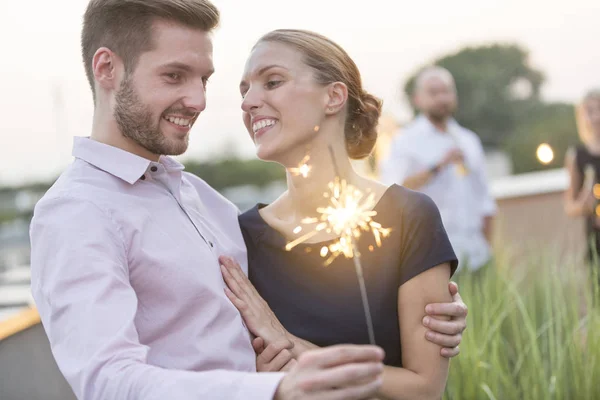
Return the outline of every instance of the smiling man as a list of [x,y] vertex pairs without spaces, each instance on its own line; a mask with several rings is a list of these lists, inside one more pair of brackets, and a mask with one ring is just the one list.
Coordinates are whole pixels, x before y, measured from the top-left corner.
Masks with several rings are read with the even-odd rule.
[[213,71],[211,30],[219,23],[218,10],[207,0],[91,0],[85,14],[82,35],[82,53],[95,104],[91,138],[77,137],[73,149],[74,160],[36,207],[31,226],[32,260],[32,292],[59,367],[79,399],[287,399],[310,396],[357,399],[371,396],[380,384],[382,350],[371,346],[346,346],[321,350],[296,361],[278,346],[270,350],[278,360],[290,358],[289,373],[256,373],[257,359],[239,313],[226,297],[219,266],[219,255],[230,255],[246,266],[246,251],[237,219],[238,209],[200,179],[183,171],[183,166],[166,155],[180,155],[188,148],[190,129],[206,106],[206,85]]

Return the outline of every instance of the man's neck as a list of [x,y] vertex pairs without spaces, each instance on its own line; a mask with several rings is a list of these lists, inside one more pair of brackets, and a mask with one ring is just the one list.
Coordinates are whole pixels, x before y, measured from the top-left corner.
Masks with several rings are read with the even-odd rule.
[[427,118],[434,127],[439,131],[443,133],[447,133],[448,131],[448,126],[449,118],[447,118],[443,120],[437,120],[432,118],[428,116],[426,116]]
[[158,162],[160,155],[155,154],[147,150],[131,139],[124,136],[121,132],[114,118],[102,118],[102,116],[95,113],[94,116],[91,135],[91,139],[123,150],[154,162]]

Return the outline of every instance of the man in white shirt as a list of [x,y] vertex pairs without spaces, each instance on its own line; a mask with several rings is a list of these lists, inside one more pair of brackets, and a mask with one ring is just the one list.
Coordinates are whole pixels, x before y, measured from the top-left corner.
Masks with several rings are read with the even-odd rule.
[[[91,0],[84,16],[82,48],[86,71],[94,96],[95,109],[91,138],[76,138],[73,150],[75,160],[36,206],[31,226],[32,262],[32,292],[58,365],[78,398],[94,400],[179,399],[275,400],[298,399],[360,399],[372,397],[381,384],[383,353],[375,346],[337,346],[310,352],[296,361],[279,343],[267,347],[257,361],[269,371],[285,368],[288,372],[256,373],[257,359],[240,315],[225,295],[219,257],[225,255],[235,258],[247,273],[246,250],[237,219],[239,210],[199,178],[183,171],[183,165],[166,155],[180,155],[187,149],[190,129],[206,105],[206,84],[213,71],[211,31],[220,19],[217,9],[207,0]],[[432,315],[453,314],[447,307],[456,308],[453,324],[432,318],[429,328],[439,332],[433,341],[454,349],[464,328],[466,309],[460,298],[453,303],[433,305]]]
[[481,142],[476,134],[458,124],[453,118],[457,103],[456,89],[453,77],[448,70],[440,67],[430,67],[420,73],[415,84],[414,102],[421,114],[393,138],[388,156],[380,163],[380,179],[388,184],[397,183],[429,195],[435,202],[439,209],[450,240],[459,259],[459,269],[475,271],[483,267],[491,258],[491,223],[496,210],[495,202],[490,193],[485,173],[485,157]]

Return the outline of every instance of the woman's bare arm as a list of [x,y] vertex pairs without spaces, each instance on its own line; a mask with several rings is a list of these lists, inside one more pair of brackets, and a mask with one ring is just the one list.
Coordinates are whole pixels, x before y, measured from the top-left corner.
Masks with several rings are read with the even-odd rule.
[[569,175],[569,184],[565,192],[564,203],[565,213],[570,216],[585,216],[590,215],[593,211],[593,193],[584,188],[580,191],[577,189],[581,186],[583,178],[576,167],[576,157],[574,149],[569,149],[566,154],[565,159],[565,167]]
[[447,302],[451,300],[447,287],[450,274],[450,265],[445,263],[423,272],[402,285],[399,290],[399,317],[403,368],[391,367],[385,367],[383,385],[379,393],[379,399],[440,399],[445,388],[449,367],[449,360],[440,355],[440,346],[429,342],[425,337],[426,329],[423,325],[423,319],[426,315],[425,306],[430,303],[441,302]]

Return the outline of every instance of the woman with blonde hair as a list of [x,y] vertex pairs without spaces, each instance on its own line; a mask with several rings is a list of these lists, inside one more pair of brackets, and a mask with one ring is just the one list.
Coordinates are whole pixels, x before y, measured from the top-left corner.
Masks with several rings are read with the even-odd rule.
[[[264,35],[254,47],[247,62],[240,86],[244,122],[260,159],[281,164],[287,169],[287,190],[271,204],[260,204],[240,216],[239,221],[248,250],[249,281],[240,269],[224,261],[223,274],[229,288],[226,292],[233,303],[239,309],[250,332],[268,344],[283,338],[291,343],[289,351],[296,357],[308,349],[345,343],[366,344],[369,340],[358,283],[352,260],[340,256],[325,268],[319,252],[339,239],[334,233],[323,230],[306,242],[286,251],[286,243],[298,237],[297,227],[308,217],[314,217],[318,208],[327,206],[328,200],[323,197],[329,183],[339,177],[364,193],[371,193],[375,200],[376,221],[392,231],[379,249],[372,236],[362,235],[356,244],[364,267],[364,275],[373,321],[375,341],[386,353],[382,387],[377,397],[388,399],[438,399],[443,396],[450,361],[443,355],[443,348],[429,339],[425,325],[436,323],[451,329],[450,315],[426,316],[427,303],[450,303],[449,279],[457,268],[457,259],[444,229],[438,208],[428,196],[397,185],[388,187],[360,175],[353,169],[351,159],[367,158],[375,146],[382,102],[364,90],[358,68],[345,51],[331,40],[314,32],[295,30],[277,30]],[[307,176],[291,173],[309,155],[312,170]]]
[[574,217],[584,217],[586,221],[587,259],[591,264],[598,264],[600,252],[600,211],[599,202],[600,194],[597,187],[595,191],[593,187],[599,183],[600,173],[600,88],[588,92],[576,109],[577,126],[580,137],[582,143],[568,150],[565,159],[565,165],[570,177],[570,182],[565,195],[565,210],[568,215]]

